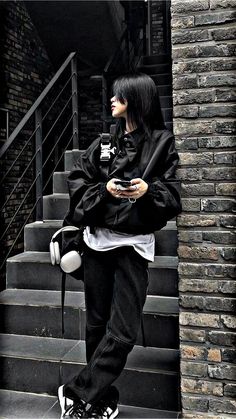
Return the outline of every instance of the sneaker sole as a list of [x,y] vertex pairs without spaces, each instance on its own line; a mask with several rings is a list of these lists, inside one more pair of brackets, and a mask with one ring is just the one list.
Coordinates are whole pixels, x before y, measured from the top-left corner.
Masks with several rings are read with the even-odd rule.
[[63,388],[64,386],[63,385],[59,387],[58,390],[58,398],[62,413],[61,412],[61,416],[60,419],[63,419],[63,416],[65,412],[64,405],[63,407],[64,401]]
[[113,419],[117,416],[119,412],[118,407],[117,408],[110,417],[109,419]]

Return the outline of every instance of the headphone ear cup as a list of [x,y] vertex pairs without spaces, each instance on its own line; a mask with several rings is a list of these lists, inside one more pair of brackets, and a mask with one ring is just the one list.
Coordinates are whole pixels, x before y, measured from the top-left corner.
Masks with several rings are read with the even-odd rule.
[[56,242],[54,242],[54,246],[55,258],[55,262],[56,264],[60,264],[61,259],[60,255],[60,251],[59,244],[56,240]]
[[52,265],[55,265],[56,264],[56,260],[54,248],[54,242],[51,241],[50,244],[49,248],[50,252],[50,256]]

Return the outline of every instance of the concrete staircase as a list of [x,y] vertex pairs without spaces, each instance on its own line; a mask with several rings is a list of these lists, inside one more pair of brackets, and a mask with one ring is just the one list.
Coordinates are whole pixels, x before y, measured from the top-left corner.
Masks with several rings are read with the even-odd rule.
[[146,74],[150,75],[154,81],[158,88],[160,99],[161,106],[163,113],[163,117],[167,128],[171,131],[173,127],[172,118],[173,111],[172,96],[172,79],[171,58],[169,54],[161,54],[163,55],[146,56],[142,57],[142,61],[138,69]]
[[[56,396],[60,378],[67,380],[86,364],[84,339],[85,309],[83,283],[68,276],[65,306],[65,339],[61,338],[60,270],[50,264],[48,248],[51,236],[62,224],[62,220],[68,207],[69,199],[67,192],[66,178],[80,152],[73,150],[65,153],[65,172],[54,173],[53,195],[44,196],[44,222],[28,224],[25,228],[25,251],[9,259],[7,263],[7,289],[0,294],[0,307],[1,317],[0,336],[1,340],[0,349],[1,376],[0,389],[1,417],[6,419],[25,418],[59,418],[59,409]],[[176,223],[173,218],[162,231],[156,232],[156,253],[155,262],[150,264],[150,282],[147,299],[144,309],[144,323],[147,348],[141,347],[141,332],[133,350],[129,355],[125,368],[117,382],[120,392],[120,418],[177,418],[180,410],[179,383],[179,348],[178,313],[177,236]]]

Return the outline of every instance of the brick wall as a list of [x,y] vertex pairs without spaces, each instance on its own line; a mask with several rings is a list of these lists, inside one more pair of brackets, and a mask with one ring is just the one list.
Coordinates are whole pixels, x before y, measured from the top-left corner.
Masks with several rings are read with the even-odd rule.
[[[0,26],[1,30],[0,57],[1,66],[0,71],[1,86],[0,93],[0,107],[9,109],[10,134],[39,95],[48,82],[52,75],[53,70],[44,47],[37,34],[37,32],[31,21],[22,1],[9,1],[0,3]],[[16,189],[7,206],[1,213],[1,231],[4,231],[32,183],[34,168],[31,166]],[[6,200],[17,181],[24,171],[33,154],[34,146],[34,137],[22,154],[20,158],[7,178],[4,182],[4,187],[1,186],[1,204]],[[32,207],[32,202],[34,198],[34,192],[32,191],[19,211],[16,219],[9,229],[1,244],[1,248],[5,247],[5,251],[10,248],[28,212]],[[1,172],[4,173],[14,160],[15,157],[31,134],[32,126],[28,125],[23,131],[2,161]],[[19,240],[14,249],[15,253],[23,249],[23,238],[21,233]],[[1,281],[3,281],[4,272],[1,276]],[[3,138],[0,144],[0,147],[3,143]],[[4,287],[3,283],[0,287]]]
[[163,31],[163,8],[162,1],[150,1],[150,12],[151,34],[151,54],[156,55],[163,53],[164,53]]
[[235,61],[233,61],[235,29],[234,23],[236,0],[172,0],[171,9],[173,77],[174,132],[180,157],[180,165],[178,172],[182,185],[183,212],[177,218],[179,245],[178,249],[179,263],[180,325],[181,385],[183,417],[200,418],[212,417],[217,418],[235,417],[236,409],[236,367],[233,363],[236,355],[234,347],[236,340],[235,294],[236,289],[235,274],[235,201],[233,196],[235,192],[235,108],[233,104],[234,95],[232,87],[235,83]]

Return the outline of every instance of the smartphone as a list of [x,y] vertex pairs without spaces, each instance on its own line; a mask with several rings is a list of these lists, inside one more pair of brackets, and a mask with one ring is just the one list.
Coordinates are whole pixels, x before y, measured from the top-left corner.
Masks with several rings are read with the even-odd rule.
[[132,186],[132,182],[131,184],[130,180],[122,180],[118,179],[114,181],[115,185],[117,185],[118,186],[120,190],[124,190],[128,188],[130,186]]

